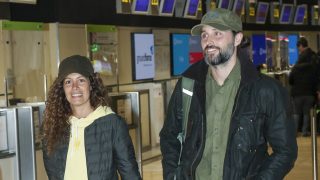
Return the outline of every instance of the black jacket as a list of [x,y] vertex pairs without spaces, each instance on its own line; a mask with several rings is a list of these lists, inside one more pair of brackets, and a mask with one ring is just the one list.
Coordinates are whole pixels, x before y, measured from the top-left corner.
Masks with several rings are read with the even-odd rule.
[[291,86],[291,96],[295,97],[298,96],[315,96],[317,83],[318,83],[318,72],[317,68],[319,68],[318,65],[318,57],[315,52],[313,52],[310,48],[306,48],[299,56],[299,58],[297,62],[293,67],[289,76],[289,83]]
[[[88,180],[118,180],[117,170],[119,172],[122,180],[139,180],[141,179],[137,164],[131,139],[128,133],[128,129],[125,121],[115,114],[110,114],[105,116],[101,117],[85,128],[85,146]],[[44,164],[49,180],[63,180],[64,176],[69,140],[67,143],[60,146],[52,155],[48,156],[44,147]]]
[[[290,110],[288,94],[284,88],[276,80],[258,73],[251,62],[244,58],[244,60],[240,60],[241,68],[241,80],[233,108],[227,145],[227,151],[225,156],[223,178],[225,180],[255,180],[259,179],[270,180],[281,180],[293,168],[297,155],[297,149],[296,138],[293,121],[290,115]],[[195,171],[201,159],[205,145],[206,131],[205,92],[205,81],[208,67],[204,61],[200,61],[189,68],[183,75],[190,78],[195,79],[194,90],[189,115],[186,138],[181,159],[181,164],[178,170],[181,174],[177,179],[189,180],[194,179]],[[182,108],[181,101],[182,95],[181,84],[181,80],[179,80],[171,97],[165,122],[160,134],[160,142],[163,158],[162,162],[164,179],[168,180],[172,180],[175,172],[176,172],[180,149],[180,144],[177,139],[177,135],[181,130]],[[273,150],[273,154],[268,154],[268,143],[269,143]]]

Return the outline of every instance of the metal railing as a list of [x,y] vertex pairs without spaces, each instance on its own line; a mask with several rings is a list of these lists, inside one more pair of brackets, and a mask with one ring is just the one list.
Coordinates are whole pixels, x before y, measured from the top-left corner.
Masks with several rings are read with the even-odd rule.
[[318,165],[317,148],[317,117],[316,119],[317,112],[317,108],[316,106],[311,110],[310,114],[311,112],[311,132],[312,148],[312,152],[313,172],[313,180],[318,180]]

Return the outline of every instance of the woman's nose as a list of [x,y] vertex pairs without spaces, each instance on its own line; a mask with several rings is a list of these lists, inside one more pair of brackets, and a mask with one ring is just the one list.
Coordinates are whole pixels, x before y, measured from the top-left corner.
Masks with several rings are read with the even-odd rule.
[[79,86],[78,87],[78,82],[76,81],[72,83],[72,88],[78,88]]

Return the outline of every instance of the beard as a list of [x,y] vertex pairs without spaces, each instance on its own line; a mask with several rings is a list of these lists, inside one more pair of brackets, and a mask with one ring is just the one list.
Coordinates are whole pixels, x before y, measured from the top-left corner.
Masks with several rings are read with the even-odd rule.
[[[215,45],[206,46],[204,50],[204,58],[206,63],[210,66],[215,66],[226,63],[231,57],[233,54],[235,49],[235,45],[234,47],[233,43],[229,43],[225,49],[219,48],[221,47],[213,46]],[[209,48],[214,48],[218,50],[219,51],[218,55],[214,56],[213,54],[207,53],[207,49],[211,49]]]

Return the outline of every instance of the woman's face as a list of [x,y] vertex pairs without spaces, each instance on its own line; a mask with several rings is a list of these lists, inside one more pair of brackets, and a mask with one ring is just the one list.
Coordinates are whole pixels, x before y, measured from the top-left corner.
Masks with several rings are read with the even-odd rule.
[[63,84],[64,91],[67,99],[72,109],[79,107],[83,108],[86,107],[90,108],[91,107],[90,100],[90,83],[89,79],[78,73],[71,73],[64,79]]

